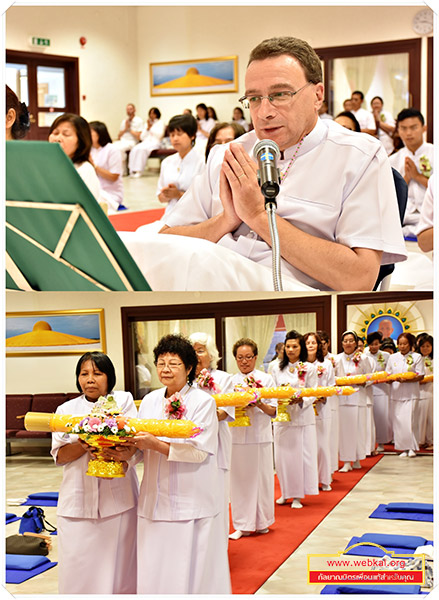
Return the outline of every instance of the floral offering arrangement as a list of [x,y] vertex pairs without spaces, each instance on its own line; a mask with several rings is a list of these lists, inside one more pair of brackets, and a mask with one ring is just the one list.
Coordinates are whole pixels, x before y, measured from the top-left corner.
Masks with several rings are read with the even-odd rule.
[[298,365],[297,366],[297,372],[299,380],[299,382],[304,384],[307,372],[307,368],[306,363],[299,361]]
[[317,377],[320,378],[321,378],[326,371],[326,367],[325,367],[321,364],[320,363],[317,367]]
[[392,381],[398,379],[410,380],[415,378],[419,375],[417,372],[413,371],[409,371],[402,373],[398,373],[392,374],[388,376],[388,381]]
[[114,397],[110,395],[106,398],[101,396],[95,404],[90,414],[82,418],[79,422],[73,423],[70,433],[79,434],[99,434],[104,437],[114,436],[119,437],[124,437],[135,434],[136,430],[128,425],[128,418],[120,414],[120,410],[115,401]]
[[352,361],[355,365],[357,368],[361,361],[362,353],[358,350],[356,351],[355,351],[351,359]]
[[178,391],[168,398],[165,398],[166,403],[165,412],[169,419],[182,419],[186,412],[186,407],[183,402],[183,397]]
[[202,369],[196,379],[197,384],[201,387],[213,392],[214,393],[220,393],[220,388],[215,382],[209,370],[205,368],[206,369]]

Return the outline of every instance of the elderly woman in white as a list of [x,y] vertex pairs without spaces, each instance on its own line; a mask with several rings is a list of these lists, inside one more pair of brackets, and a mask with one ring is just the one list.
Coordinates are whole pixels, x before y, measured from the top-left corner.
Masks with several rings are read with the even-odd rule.
[[138,519],[138,594],[230,594],[230,578],[222,512],[222,501],[217,463],[218,441],[218,422],[215,402],[209,394],[193,386],[198,361],[195,351],[189,340],[179,335],[167,335],[161,339],[154,349],[155,362],[159,379],[164,387],[156,390],[145,396],[139,409],[139,419],[159,419],[186,418],[202,429],[196,437],[185,439],[155,437],[148,433],[138,433],[130,442],[143,453],[144,469],[139,498]]
[[[219,352],[211,336],[202,332],[197,332],[190,335],[189,340],[192,344],[197,355],[198,362],[196,370],[195,385],[210,394],[233,392],[232,376],[226,372],[216,368],[219,360]],[[224,501],[223,506],[223,514],[226,539],[229,533],[230,476],[232,445],[232,436],[229,423],[234,421],[235,407],[217,407],[218,429],[218,466],[220,474],[220,484],[224,490],[220,494]]]

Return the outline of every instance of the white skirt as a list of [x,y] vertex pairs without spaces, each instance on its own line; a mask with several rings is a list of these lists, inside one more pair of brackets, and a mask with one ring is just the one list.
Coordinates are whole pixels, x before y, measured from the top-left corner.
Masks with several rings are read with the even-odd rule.
[[186,521],[153,521],[142,517],[138,518],[138,581],[137,594],[231,594],[231,587],[227,551],[227,545],[224,535],[222,514],[218,513],[215,517],[210,517]]
[[419,448],[416,438],[414,426],[414,416],[416,413],[416,407],[418,403],[418,399],[413,400],[392,400],[393,431],[394,435],[394,443],[395,449],[405,451],[410,450],[417,451]]
[[339,410],[340,423],[339,436],[339,442],[340,460],[343,462],[351,462],[364,459],[366,455],[367,439],[367,406],[340,405]]
[[316,425],[294,426],[277,423],[274,427],[275,466],[281,489],[282,496],[286,499],[293,498],[302,498],[306,495],[315,495],[319,494],[318,484],[317,442]]
[[331,418],[327,418],[323,419],[316,419],[317,447],[318,475],[319,484],[328,485],[332,482],[331,455]]
[[137,507],[111,517],[96,519],[83,519],[57,516],[58,533],[59,581],[59,594],[136,594],[136,577],[137,568],[136,551]]
[[233,444],[230,478],[230,494],[233,526],[237,530],[255,532],[266,528],[274,523],[274,477],[272,443],[266,442],[258,444]]
[[331,429],[330,433],[331,455],[331,471],[333,472],[338,470],[339,466],[339,411],[338,398],[336,398],[337,404],[331,406]]
[[389,443],[392,439],[392,432],[390,412],[390,400],[388,394],[374,394],[374,403],[373,408],[375,428],[376,428],[376,440],[378,444],[382,444]]

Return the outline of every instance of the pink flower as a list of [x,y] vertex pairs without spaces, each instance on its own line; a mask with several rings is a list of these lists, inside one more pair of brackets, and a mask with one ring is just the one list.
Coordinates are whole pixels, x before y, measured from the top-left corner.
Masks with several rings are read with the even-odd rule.
[[263,386],[262,382],[260,380],[256,380],[254,376],[251,375],[244,378],[245,384],[250,388],[262,388]]
[[183,399],[180,393],[177,392],[167,399],[167,403],[165,411],[169,419],[181,419],[186,412],[186,408],[183,403]]
[[196,380],[199,386],[207,389],[215,393],[219,393],[220,389],[215,383],[214,379],[208,369],[202,369],[198,376]]

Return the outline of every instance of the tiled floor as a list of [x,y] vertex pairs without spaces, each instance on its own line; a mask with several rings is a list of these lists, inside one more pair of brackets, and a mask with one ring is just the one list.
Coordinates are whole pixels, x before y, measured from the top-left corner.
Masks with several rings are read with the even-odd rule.
[[[334,553],[342,550],[353,535],[361,535],[366,532],[397,533],[422,536],[428,539],[433,538],[433,525],[429,523],[368,519],[368,516],[379,503],[395,501],[433,502],[433,456],[419,456],[413,459],[402,459],[394,455],[386,455],[331,512],[262,587],[258,590],[257,594],[318,594],[322,586],[307,584],[307,555],[313,553]],[[42,449],[27,446],[21,454],[6,458],[6,499],[26,497],[28,493],[40,491],[57,491],[62,475],[62,468],[56,467],[48,453],[48,447]],[[6,585],[7,590],[18,597],[38,594],[45,597],[57,594],[57,567],[19,585]],[[56,524],[56,508],[44,507],[48,522]],[[10,506],[6,504],[6,511],[20,515],[25,512],[25,507]],[[18,522],[6,525],[6,536],[18,532]],[[53,548],[50,559],[57,561],[57,536],[53,536]],[[13,451],[18,451],[17,447],[13,445]],[[142,468],[138,466],[140,478]]]

